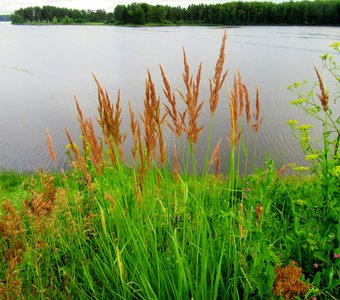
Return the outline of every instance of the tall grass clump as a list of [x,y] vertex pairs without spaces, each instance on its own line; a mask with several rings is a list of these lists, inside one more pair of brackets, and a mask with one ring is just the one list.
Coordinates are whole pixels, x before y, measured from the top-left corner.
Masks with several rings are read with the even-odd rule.
[[[241,172],[241,159],[248,161],[248,149],[241,136],[244,130],[253,131],[256,140],[262,121],[259,88],[253,95],[248,89],[240,72],[235,72],[232,87],[226,85],[227,72],[224,68],[224,62],[227,36],[225,31],[214,73],[209,81],[210,93],[209,102],[205,103],[200,97],[201,73],[203,65],[199,65],[195,74],[191,73],[187,53],[183,50],[183,90],[172,87],[162,66],[159,71],[163,82],[163,94],[158,96],[153,77],[149,71],[145,82],[144,109],[138,114],[129,102],[130,130],[132,140],[131,159],[124,144],[129,134],[121,129],[122,115],[120,91],[113,103],[96,77],[94,78],[98,91],[98,123],[102,133],[96,133],[93,120],[86,117],[77,99],[75,99],[81,138],[77,141],[66,131],[68,140],[67,151],[71,170],[53,174],[41,173],[29,184],[30,194],[23,200],[20,208],[15,208],[9,200],[4,202],[0,216],[0,297],[7,299],[23,298],[46,299],[291,299],[301,298],[336,299],[339,295],[340,278],[339,273],[340,256],[339,233],[339,186],[336,180],[338,165],[337,143],[333,135],[324,134],[324,147],[316,153],[315,174],[305,177],[282,175],[291,165],[276,169],[272,160],[267,161],[264,168],[251,173]],[[209,105],[211,115],[204,168],[200,174],[196,166],[197,143],[204,128],[199,118],[204,105]],[[216,145],[210,145],[214,116],[220,100],[228,104],[230,121],[226,128],[226,136],[221,138]],[[327,109],[321,104],[319,112],[326,132],[334,126],[329,101]],[[316,97],[324,104],[327,94],[321,76],[317,72],[319,91]],[[52,161],[56,161],[52,138],[47,130],[47,142]],[[166,142],[165,133],[171,131],[176,142],[172,148]],[[225,156],[230,158],[226,174],[221,174],[221,162]],[[227,153],[221,151],[223,143],[228,144]],[[305,147],[307,156],[311,148]],[[179,100],[184,104],[180,110]]]

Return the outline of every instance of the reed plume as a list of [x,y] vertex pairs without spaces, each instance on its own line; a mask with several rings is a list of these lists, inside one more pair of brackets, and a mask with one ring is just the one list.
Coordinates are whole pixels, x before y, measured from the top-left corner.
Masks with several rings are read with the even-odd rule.
[[287,164],[282,167],[276,172],[276,177],[278,177],[282,174],[287,170],[293,166],[293,163],[289,163],[291,164]]
[[131,104],[129,100],[129,105],[130,123],[130,127],[132,135],[133,143],[133,145],[131,149],[132,156],[135,161],[138,149],[138,138],[137,131],[139,123],[135,118],[134,112]]
[[233,91],[230,91],[229,87],[227,90],[228,94],[229,105],[230,111],[230,120],[231,132],[228,136],[229,143],[230,143],[233,149],[237,146],[238,143],[242,133],[242,128],[240,131],[239,126],[239,116],[240,118],[239,111],[239,96],[238,81],[235,73],[234,75],[234,82]]
[[84,157],[83,157],[70,137],[69,133],[67,131],[67,135],[70,142],[70,147],[73,152],[74,153],[79,164],[84,173],[88,178],[88,174],[85,161],[88,159],[92,162],[98,174],[101,176],[104,165],[102,154],[102,145],[98,141],[94,131],[93,125],[91,119],[86,120],[83,115],[82,110],[76,97],[74,97],[78,114],[78,120],[80,128],[82,133],[83,153]]
[[186,106],[187,115],[188,119],[188,123],[185,127],[185,131],[188,137],[189,142],[194,145],[195,149],[194,150],[196,153],[196,145],[198,141],[200,133],[203,131],[204,125],[199,126],[198,121],[203,105],[203,101],[199,102],[199,94],[201,75],[202,67],[202,63],[200,63],[196,76],[196,81],[193,80],[193,75],[191,75],[190,70],[189,64],[188,64],[185,50],[183,48],[184,64],[183,80],[186,87],[186,92],[185,96],[181,91],[178,91]]
[[328,104],[329,100],[329,96],[328,95],[327,90],[326,90],[321,77],[316,67],[314,67],[314,69],[318,78],[320,91],[321,91],[321,95],[317,94],[318,97],[320,101],[324,111],[326,112],[329,110],[329,106]]
[[91,119],[90,119],[86,121],[86,134],[84,138],[86,142],[86,143],[89,147],[90,151],[91,154],[89,158],[90,160],[93,164],[98,174],[98,175],[102,175],[104,164],[102,146],[100,142],[98,142],[97,138],[94,131],[93,124]]
[[110,157],[113,164],[116,163],[116,157],[115,153],[114,148],[117,147],[120,157],[121,161],[124,162],[124,150],[123,145],[126,138],[126,134],[121,133],[121,129],[122,118],[121,114],[122,112],[120,104],[120,90],[118,90],[117,96],[117,100],[114,106],[111,102],[108,93],[104,90],[95,76],[94,74],[93,77],[97,85],[98,91],[98,110],[99,116],[97,120],[102,130],[105,142],[109,148]]
[[169,115],[171,119],[173,124],[171,124],[166,119],[166,122],[171,131],[175,134],[178,139],[181,135],[184,129],[185,124],[185,120],[186,110],[182,113],[178,112],[177,107],[177,101],[176,97],[174,93],[171,89],[169,82],[165,74],[161,65],[160,64],[160,69],[164,85],[164,87],[163,91],[166,98],[170,105],[167,105],[164,103],[165,110],[167,114],[168,115]]
[[142,119],[144,130],[144,139],[146,150],[146,159],[150,167],[153,158],[155,158],[158,134],[156,127],[157,127],[158,120],[156,120],[156,111],[159,106],[159,100],[156,95],[155,89],[150,72],[148,70],[148,75],[145,84],[144,112],[143,113]]
[[140,165],[138,166],[139,182],[140,191],[142,192],[143,191],[143,187],[146,171],[144,149],[142,141],[141,132],[139,122],[137,125],[137,131],[138,147],[138,151],[140,158]]
[[52,138],[51,136],[48,128],[46,128],[46,132],[47,144],[49,149],[49,153],[52,160],[55,165],[56,163],[56,156],[53,145]]
[[82,169],[84,170],[86,169],[85,164],[85,160],[88,159],[92,162],[98,174],[101,176],[104,164],[102,153],[102,146],[100,142],[98,142],[97,138],[94,131],[93,124],[91,119],[86,120],[83,115],[81,108],[78,102],[76,96],[75,98],[76,106],[77,108],[79,125],[82,133],[83,148],[85,159],[81,154],[77,147],[73,142],[69,134],[66,129],[66,133],[70,143],[70,147]]
[[216,63],[214,76],[212,80],[210,79],[209,78],[210,90],[210,96],[209,100],[210,110],[211,114],[214,114],[216,110],[218,104],[219,98],[219,92],[222,87],[227,75],[228,71],[223,72],[224,67],[225,53],[225,48],[227,37],[226,31],[225,29],[222,39],[222,43],[220,49],[219,56]]
[[155,89],[154,85],[152,81],[150,72],[148,72],[148,75],[150,80],[152,91],[153,99],[152,101],[153,103],[155,125],[156,124],[155,130],[157,134],[158,138],[160,162],[162,166],[165,166],[166,160],[166,149],[164,141],[163,132],[163,124],[167,114],[161,115],[160,106],[160,97],[156,97]]
[[215,147],[212,153],[212,155],[209,163],[211,166],[215,165],[215,180],[217,181],[218,179],[220,163],[220,155],[221,157],[220,148],[220,144],[222,139],[221,138]]
[[77,146],[73,141],[67,129],[65,127],[65,130],[67,137],[69,141],[69,146],[68,146],[71,150],[74,156],[75,160],[71,162],[73,167],[76,169],[78,169],[78,168],[82,171],[86,178],[88,188],[89,187],[92,185],[92,176],[90,172],[88,172],[85,159],[81,153],[80,152]]
[[83,147],[84,152],[86,152],[86,142],[84,138],[84,137],[86,134],[86,128],[85,119],[84,119],[82,111],[78,101],[76,97],[77,96],[74,96],[75,104],[76,102],[76,107],[78,115],[78,117],[77,115],[79,125],[81,130],[82,135],[82,139]]
[[71,150],[72,151],[74,156],[75,156],[75,160],[80,163],[80,162],[82,163],[84,159],[79,150],[77,146],[73,141],[67,129],[65,127],[65,130],[67,137],[69,141],[69,146],[68,146]]
[[257,135],[259,132],[260,126],[263,120],[263,117],[260,117],[260,99],[259,90],[257,87],[256,94],[256,112],[254,113],[253,114],[255,121],[255,123],[251,126],[252,128],[255,132]]
[[244,102],[245,98],[243,86],[244,85],[242,80],[242,76],[239,70],[238,71],[238,76],[237,83],[238,87],[239,103],[239,116],[242,116],[244,109]]
[[250,102],[249,93],[247,88],[245,84],[242,84],[242,88],[245,100],[246,104],[245,102],[246,116],[246,120],[248,124],[251,122],[251,115]]

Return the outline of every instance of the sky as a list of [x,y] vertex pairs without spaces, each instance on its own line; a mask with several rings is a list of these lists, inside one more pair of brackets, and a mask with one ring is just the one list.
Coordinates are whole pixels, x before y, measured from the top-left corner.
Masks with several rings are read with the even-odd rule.
[[[17,9],[30,6],[39,6],[50,5],[60,7],[72,8],[77,9],[92,9],[90,10],[104,9],[108,12],[112,12],[114,8],[117,4],[128,4],[134,2],[142,2],[152,4],[158,4],[174,6],[182,6],[186,7],[190,4],[198,4],[203,3],[207,4],[216,3],[222,3],[227,2],[233,0],[130,0],[64,0],[0,0],[0,14],[9,14],[13,12]],[[272,2],[283,2],[283,0],[272,0]],[[245,1],[256,1],[254,0],[242,0]],[[256,0],[259,1],[266,1],[264,0]]]

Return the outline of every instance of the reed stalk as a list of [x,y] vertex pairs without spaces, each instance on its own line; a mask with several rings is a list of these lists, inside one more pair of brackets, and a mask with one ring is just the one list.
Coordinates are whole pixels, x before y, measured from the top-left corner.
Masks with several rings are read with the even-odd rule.
[[253,116],[255,120],[255,123],[251,125],[251,127],[254,131],[256,135],[253,157],[253,166],[252,170],[254,173],[256,166],[257,146],[258,144],[258,136],[261,123],[262,125],[263,117],[260,116],[260,95],[259,88],[257,88],[256,91],[256,112],[253,113]]
[[49,153],[54,165],[56,166],[57,159],[56,156],[53,145],[52,138],[51,136],[48,128],[46,128],[46,134],[47,144],[49,149]]

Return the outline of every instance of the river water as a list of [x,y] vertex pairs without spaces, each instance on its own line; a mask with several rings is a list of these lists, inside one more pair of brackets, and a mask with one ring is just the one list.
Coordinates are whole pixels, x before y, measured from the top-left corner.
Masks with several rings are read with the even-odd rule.
[[[50,168],[51,164],[45,139],[45,128],[49,127],[57,154],[59,167],[66,165],[65,148],[67,141],[64,128],[68,128],[75,141],[80,136],[74,102],[76,96],[86,116],[96,118],[97,90],[91,74],[94,73],[113,99],[120,87],[123,113],[123,131],[130,132],[129,125],[128,99],[136,111],[142,111],[145,79],[148,69],[152,72],[158,93],[165,102],[158,64],[162,65],[173,87],[183,89],[182,76],[183,66],[182,47],[185,48],[192,71],[196,72],[199,62],[203,61],[203,67],[200,98],[206,101],[209,97],[209,79],[213,73],[224,29],[219,27],[148,27],[74,26],[17,26],[0,22],[0,168],[28,171],[34,171],[41,167]],[[296,81],[309,80],[312,84],[316,79],[312,66],[322,69],[320,55],[333,52],[329,45],[340,40],[340,29],[336,27],[253,27],[227,28],[226,66],[229,70],[228,85],[232,85],[233,72],[239,68],[254,100],[256,87],[261,90],[261,113],[264,117],[257,144],[256,164],[260,166],[271,157],[278,164],[293,162],[304,164],[303,156],[286,122],[289,119],[305,119],[305,115],[289,103],[296,96],[286,89],[288,85]],[[222,137],[222,158],[225,163],[228,159],[229,109],[227,103],[226,86],[222,92],[213,127],[212,146]],[[200,123],[206,125],[197,149],[199,163],[204,160],[210,116],[207,102],[201,114]],[[254,138],[247,138],[247,131],[245,127],[243,140],[248,149],[248,156],[252,157]],[[169,145],[176,141],[168,134],[167,141]],[[125,149],[130,149],[128,138]],[[334,109],[339,116],[339,106]]]

